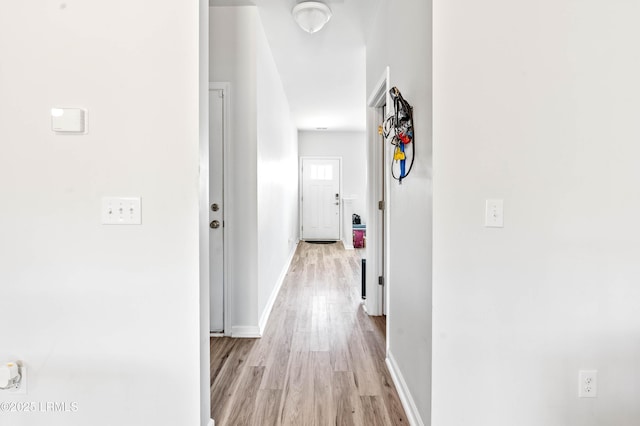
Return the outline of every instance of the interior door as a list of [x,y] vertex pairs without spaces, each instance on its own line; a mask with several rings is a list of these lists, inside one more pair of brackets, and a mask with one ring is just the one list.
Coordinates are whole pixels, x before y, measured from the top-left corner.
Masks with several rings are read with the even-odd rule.
[[224,139],[224,98],[225,94],[223,89],[209,89],[209,112],[210,116],[209,125],[209,208],[210,234],[209,242],[210,256],[210,331],[218,333],[224,331],[224,203],[223,185],[224,167],[223,143]]
[[320,158],[302,157],[302,199],[301,203],[302,217],[302,240],[340,240],[340,158]]

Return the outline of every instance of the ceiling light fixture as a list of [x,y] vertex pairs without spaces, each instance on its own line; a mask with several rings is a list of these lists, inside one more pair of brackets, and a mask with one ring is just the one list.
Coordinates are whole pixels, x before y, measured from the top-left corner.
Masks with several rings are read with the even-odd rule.
[[323,3],[312,1],[304,1],[295,6],[292,11],[292,15],[294,19],[302,29],[311,34],[312,34],[322,29],[327,22],[331,19],[332,13],[329,7]]

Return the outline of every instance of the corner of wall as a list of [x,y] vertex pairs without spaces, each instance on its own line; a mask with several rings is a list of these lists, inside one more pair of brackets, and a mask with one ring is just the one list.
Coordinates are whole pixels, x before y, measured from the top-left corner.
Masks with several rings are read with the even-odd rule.
[[424,426],[425,424],[421,417],[417,407],[407,384],[390,350],[385,361],[399,396],[401,402],[408,420],[410,426]]
[[285,278],[294,256],[297,248],[298,243],[296,242],[293,247],[289,255],[288,259],[285,263],[283,267],[276,283],[270,295],[266,305],[263,311],[260,316],[259,327],[259,333],[262,335],[265,329],[272,310],[276,299],[284,282]]

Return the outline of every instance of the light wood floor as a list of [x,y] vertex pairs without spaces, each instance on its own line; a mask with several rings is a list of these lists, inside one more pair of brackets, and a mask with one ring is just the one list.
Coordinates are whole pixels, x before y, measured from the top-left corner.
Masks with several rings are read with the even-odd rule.
[[324,245],[301,242],[275,304],[263,337],[259,339],[211,338],[211,375],[212,417],[219,426],[320,425],[361,425],[366,426],[409,425],[385,363],[385,322],[383,317],[370,317],[363,312],[360,303],[360,251],[345,251],[341,243]]

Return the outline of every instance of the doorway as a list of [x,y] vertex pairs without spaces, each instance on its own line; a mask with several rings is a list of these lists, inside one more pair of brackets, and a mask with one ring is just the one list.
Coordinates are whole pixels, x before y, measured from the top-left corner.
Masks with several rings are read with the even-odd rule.
[[336,241],[340,239],[341,185],[341,158],[301,157],[301,173],[302,187],[300,208],[301,214],[301,240],[319,241],[323,240]]
[[367,233],[369,237],[367,243],[367,295],[366,310],[371,315],[386,315],[390,292],[389,289],[392,285],[389,275],[390,243],[389,225],[392,207],[389,202],[390,160],[389,144],[385,140],[384,136],[380,134],[380,126],[384,122],[385,114],[389,113],[387,106],[392,105],[389,93],[390,88],[389,67],[387,67],[378,82],[374,87],[368,99],[368,165],[368,214],[371,219],[367,227]]
[[224,334],[227,314],[225,299],[226,300],[225,266],[226,262],[225,249],[226,244],[225,233],[225,163],[226,120],[228,96],[228,84],[222,83],[211,83],[209,89],[209,149],[208,153],[209,175],[208,205],[209,219],[209,270],[210,334]]

